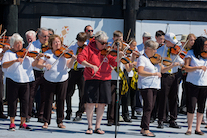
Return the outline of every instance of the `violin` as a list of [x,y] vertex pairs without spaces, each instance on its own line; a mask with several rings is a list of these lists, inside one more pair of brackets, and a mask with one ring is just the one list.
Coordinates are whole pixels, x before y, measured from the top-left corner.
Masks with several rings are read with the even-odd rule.
[[78,47],[78,53],[81,53],[82,51],[87,45],[84,44],[82,47]]
[[43,53],[50,49],[48,45],[48,43],[42,44],[42,47],[41,48]]
[[[25,55],[27,50],[24,48],[20,50],[16,52],[16,53],[19,58],[23,58]],[[26,56],[33,57],[33,58],[38,56],[40,54],[36,51],[32,51],[28,52]],[[51,57],[49,56],[44,55],[44,57],[46,57],[48,59]]]
[[170,53],[176,55],[180,52],[180,55],[179,53],[179,55],[182,59],[186,56],[187,52],[186,51],[182,51],[181,53],[180,51],[181,49],[178,45],[174,45],[176,46],[170,48]]
[[107,56],[107,53],[111,55],[112,56],[117,56],[117,49],[113,49],[109,46],[107,46],[107,47],[101,50],[101,55],[106,56]]
[[[162,59],[162,58],[159,54],[155,54],[153,57],[150,57],[150,62],[151,60],[152,64],[156,65],[155,64],[161,63]],[[168,57],[165,57],[163,60],[163,65],[168,66],[172,64],[172,59]]]
[[0,41],[0,48],[4,48],[6,45],[9,46],[11,45],[8,43],[1,43]]
[[61,56],[63,54],[64,57],[67,58],[71,58],[73,54],[73,51],[72,50],[68,52],[65,52],[66,48],[62,47],[61,48],[56,50],[54,54],[56,54],[54,55],[58,57]]
[[203,51],[202,53],[201,51],[201,57],[203,58],[207,58],[207,51]]
[[130,63],[130,58],[128,57],[123,57],[122,59],[121,57],[121,61],[123,64],[127,64]]
[[2,36],[0,40],[0,42],[4,42],[3,43],[8,40],[9,37],[7,36]]

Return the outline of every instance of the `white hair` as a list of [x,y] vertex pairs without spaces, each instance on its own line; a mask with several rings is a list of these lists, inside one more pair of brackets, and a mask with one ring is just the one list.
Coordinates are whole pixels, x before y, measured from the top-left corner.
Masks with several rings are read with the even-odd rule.
[[97,33],[96,31],[95,38],[95,39],[101,41],[108,40],[108,36],[107,35],[104,31],[98,31]]
[[24,43],[23,39],[18,33],[14,33],[11,37],[10,42],[10,47],[13,47],[14,43],[17,42],[21,41],[23,45]]
[[158,43],[152,40],[147,40],[144,45],[145,50],[147,47],[148,47],[152,49],[157,49],[159,45]]
[[39,27],[37,34],[40,35],[42,34],[42,31],[48,31],[48,29],[44,27],[40,28]]
[[36,36],[36,32],[32,30],[27,31],[25,34],[26,39],[27,37],[27,35],[32,35],[34,38]]

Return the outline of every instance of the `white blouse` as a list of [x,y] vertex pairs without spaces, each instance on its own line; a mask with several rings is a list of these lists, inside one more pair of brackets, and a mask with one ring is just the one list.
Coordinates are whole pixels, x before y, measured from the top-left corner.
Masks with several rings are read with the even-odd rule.
[[50,59],[45,58],[47,57],[42,57],[41,59],[45,60],[45,64],[50,64],[52,65],[57,59],[59,60],[50,68],[52,69],[48,70],[45,69],[44,76],[45,79],[50,82],[62,82],[67,80],[68,79],[68,75],[67,68],[68,70],[67,64],[67,60],[64,56],[60,58],[58,59],[59,58],[53,54],[51,49],[49,50],[47,50],[44,54],[51,57],[50,58]]
[[[25,83],[30,82],[35,80],[33,70],[32,63],[34,60],[35,59],[26,56],[22,64],[19,63],[21,62],[16,62],[11,65],[10,67],[6,68],[2,68],[2,69],[4,73],[5,77],[9,78],[16,82],[21,83]],[[15,55],[17,54],[11,51],[12,50],[7,50],[4,55],[2,61],[2,65],[5,61],[6,62],[18,59],[17,55]]]
[[[144,77],[140,75],[139,76],[138,81],[137,85],[138,83],[138,88],[141,89],[151,88],[160,89],[161,87],[161,81],[159,77],[157,76],[150,76]],[[145,71],[152,73],[159,72],[160,67],[158,66],[160,65],[153,65],[150,60],[150,59],[146,57],[143,55],[142,55],[138,58],[137,67],[137,68],[141,66],[145,67],[144,68],[144,72]]]
[[[189,82],[195,85],[200,86],[207,86],[207,72],[205,72],[201,69],[198,69],[192,72],[188,72],[187,79],[186,77],[186,82]],[[202,59],[204,58],[197,59],[194,54],[193,51],[194,50],[189,50],[186,56],[185,57],[185,58],[189,58],[187,57],[191,58],[190,66],[194,67],[199,66],[207,66],[207,59]]]

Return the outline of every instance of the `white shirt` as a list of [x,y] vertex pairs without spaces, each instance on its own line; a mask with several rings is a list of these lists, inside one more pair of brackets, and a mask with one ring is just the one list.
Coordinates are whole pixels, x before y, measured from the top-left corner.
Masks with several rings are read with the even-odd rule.
[[[128,77],[133,77],[134,73],[132,69],[129,73],[128,71]],[[129,56],[131,60],[132,54],[132,53],[129,55]],[[135,51],[138,51],[137,47],[135,47]],[[139,60],[137,59],[139,58],[135,59],[135,61]]]
[[[65,57],[61,57],[51,68],[48,72],[48,70],[45,70],[44,75],[44,77],[47,81],[52,82],[62,82],[67,80],[68,79],[68,75],[67,68],[68,70],[67,63],[67,59]],[[44,64],[51,64],[51,65],[59,58],[57,57],[53,54],[51,49],[49,50],[47,50],[44,54],[51,57],[49,58],[51,59],[48,59],[44,57],[41,58],[47,62]]]
[[[77,42],[76,44],[69,47],[70,50],[73,50],[73,52],[75,55],[77,51],[79,46],[78,46]],[[86,67],[78,63],[77,69],[78,68],[84,68]],[[74,68],[74,64],[73,63],[72,70]],[[74,61],[74,63],[75,63],[75,62]]]
[[144,44],[143,43],[139,45],[137,45],[138,52],[142,55],[143,53],[144,55]]
[[[158,55],[163,56],[163,52],[165,48],[164,57],[167,57],[167,52],[169,48],[168,47],[164,45],[165,46],[163,46],[158,49],[157,50],[157,54],[160,54]],[[172,61],[177,62],[181,63],[179,64],[184,64],[184,60],[182,58],[181,59],[179,55],[177,58],[176,57],[178,55],[174,55],[170,54],[170,59],[171,57]],[[177,67],[174,67],[171,69],[171,73],[175,73],[178,72],[178,68],[182,68],[179,66],[175,66]],[[164,73],[166,73],[170,74],[169,73],[168,71],[166,72]],[[176,58],[176,60],[174,61],[175,57]]]
[[[140,75],[139,76],[138,81],[137,85],[138,83],[138,88],[141,89],[151,88],[160,89],[161,87],[161,82],[159,77],[157,76],[150,76],[144,77]],[[152,73],[159,72],[158,68],[159,69],[160,68],[159,65],[153,65],[150,60],[150,59],[146,57],[143,55],[142,55],[138,58],[137,67],[137,68],[141,66],[145,67],[144,68],[144,71]]]
[[[187,79],[186,77],[186,82],[189,82],[195,85],[200,86],[207,86],[207,72],[204,72],[202,69],[198,69],[192,72],[188,72]],[[185,58],[189,58],[187,57],[191,58],[190,66],[194,67],[199,66],[207,66],[207,59],[203,59],[202,57],[199,59],[196,58],[193,52],[193,50],[189,50],[186,56],[185,57]]]
[[[39,39],[33,42],[33,41],[31,45],[29,44],[26,49],[28,49],[28,51],[37,51],[38,53],[43,52],[41,51],[41,46],[42,44],[40,43]],[[33,67],[33,69],[40,71],[42,70],[36,67]],[[30,47],[29,47],[30,46]],[[28,48],[29,48],[29,49]]]
[[[113,69],[111,73],[111,78],[112,76],[111,80],[117,80],[118,74],[114,69]],[[123,71],[124,67],[124,66],[120,61],[120,64],[119,65],[121,70]],[[119,79],[120,81],[120,76]]]
[[[22,64],[19,63],[21,62],[16,62],[11,65],[10,67],[6,68],[2,68],[3,72],[4,72],[4,76],[11,79],[16,82],[21,83],[25,83],[30,82],[35,80],[33,70],[32,63],[34,60],[34,59],[27,56],[26,56]],[[16,54],[17,53],[12,52],[11,50],[7,50],[4,55],[2,61],[2,63],[10,61],[15,60],[18,58]]]
[[[0,48],[0,53],[2,53],[3,49],[4,48]],[[2,65],[2,60],[0,60],[0,65]]]

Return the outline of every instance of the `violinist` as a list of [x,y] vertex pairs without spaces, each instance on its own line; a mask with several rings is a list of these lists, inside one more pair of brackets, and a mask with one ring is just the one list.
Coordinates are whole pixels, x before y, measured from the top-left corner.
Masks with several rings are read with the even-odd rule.
[[[187,88],[186,81],[187,74],[184,69],[185,68],[181,68],[183,69],[182,78],[183,81],[182,86],[182,91],[181,104],[179,109],[179,113],[187,115],[185,114],[187,114],[186,105],[186,92]],[[180,41],[183,47],[187,40],[188,40],[187,44],[186,45],[183,50],[183,51],[188,52],[192,47],[193,46],[196,39],[196,36],[194,34],[191,34],[187,35],[182,35],[181,37],[181,41]]]
[[[56,94],[57,111],[57,120],[56,120],[58,128],[66,128],[64,124],[63,126],[64,112],[64,104],[67,90],[68,82],[68,74],[67,70],[72,67],[73,62],[76,57],[73,54],[72,58],[68,59],[63,56],[59,57],[56,56],[56,51],[61,48],[62,44],[61,38],[57,35],[51,35],[49,39],[49,43],[48,44],[50,48],[50,49],[45,52],[44,54],[51,57],[50,58],[50,59],[43,57],[39,60],[37,67],[39,68],[43,68],[45,69],[44,76],[45,93],[47,96],[45,100],[45,105],[43,117],[44,121],[44,125],[41,127],[47,129],[49,124],[50,124],[51,118],[52,103],[53,103],[54,94]],[[68,50],[64,51],[62,52],[68,52],[66,51]]]
[[[31,119],[32,113],[32,111],[34,99],[36,95],[38,89],[40,89],[40,97],[37,98],[41,99],[40,104],[37,110],[38,110],[37,115],[38,119],[37,122],[39,122],[44,123],[43,119],[43,115],[45,100],[44,102],[45,96],[44,87],[45,87],[43,83],[44,82],[43,75],[43,70],[36,67],[32,68],[34,69],[35,81],[30,84],[30,88],[29,103],[28,119],[27,119],[28,121],[30,117]],[[38,53],[42,53],[42,46],[48,42],[49,35],[48,30],[47,28],[39,28],[37,34],[39,39],[33,42],[32,43],[32,44],[27,47],[28,51],[37,51]]]
[[[129,119],[128,102],[127,98],[128,94],[128,85],[126,77],[124,73],[124,65],[121,61],[119,64],[120,65],[119,74],[117,68],[114,68],[111,73],[111,94],[112,100],[110,104],[108,105],[107,114],[107,118],[108,122],[107,126],[111,126],[116,124],[116,117],[117,119],[119,122],[119,116],[120,100],[122,104],[122,116],[124,121],[127,122],[132,122],[130,118]],[[122,50],[123,50],[123,47],[122,40],[118,39],[115,39],[113,43],[114,48],[117,49],[117,45],[119,44],[119,49]],[[117,85],[117,81],[120,81],[119,90],[119,96],[118,102],[119,100],[118,107],[116,107],[117,96],[116,95]],[[116,108],[118,108],[118,115],[116,116]],[[117,80],[117,79],[119,75],[119,80]],[[119,125],[118,121],[117,123],[117,125]],[[120,77],[121,76],[123,77]]]
[[[92,119],[93,113],[93,109],[96,104],[98,105],[96,112],[96,124],[94,133],[100,134],[104,134],[105,133],[102,129],[101,131],[100,125],[104,111],[104,108],[106,104],[110,104],[111,100],[111,73],[112,69],[111,66],[114,66],[113,67],[117,65],[116,61],[117,61],[116,57],[110,56],[112,55],[107,55],[107,57],[101,55],[101,50],[105,48],[107,41],[108,37],[105,32],[101,31],[99,31],[95,34],[95,38],[91,40],[87,47],[84,48],[82,52],[78,55],[77,60],[78,62],[84,66],[85,66],[84,72],[85,86],[84,91],[84,95],[86,106],[85,105],[88,124],[88,128],[86,132],[86,134],[92,134],[93,132]],[[99,66],[103,60],[103,64],[102,64],[99,69]],[[120,57],[124,54],[119,53]]]
[[148,32],[144,32],[142,36],[142,38],[143,42],[141,44],[137,45],[137,48],[140,54],[143,54],[144,52],[144,44],[147,40],[151,39],[151,34]]
[[[69,73],[68,84],[67,92],[66,97],[67,110],[66,111],[67,115],[66,115],[65,119],[70,120],[72,114],[71,99],[75,91],[75,85],[79,86],[78,87],[79,93],[79,108],[77,112],[76,113],[76,117],[72,120],[74,121],[78,121],[82,120],[82,115],[85,109],[84,106],[83,98],[84,92],[84,85],[85,83],[83,74],[84,70],[85,67],[77,62],[78,61],[75,61],[72,68],[71,69],[68,73]],[[77,41],[75,45],[70,46],[70,48],[77,56],[80,52],[81,53],[85,46],[85,44],[84,44],[87,38],[86,33],[84,32],[79,32],[77,35],[76,39]]]
[[144,48],[144,54],[139,57],[137,63],[138,72],[139,76],[138,81],[138,87],[141,93],[143,100],[143,113],[140,127],[142,128],[141,131],[140,131],[143,136],[154,137],[155,135],[151,132],[149,131],[149,127],[151,111],[153,110],[154,105],[158,91],[161,87],[161,83],[160,78],[161,78],[161,74],[159,71],[160,67],[158,64],[154,65],[151,63],[150,59],[156,52],[158,47],[158,43],[151,40],[147,40],[145,43]]
[[17,106],[17,102],[19,98],[20,101],[21,108],[20,111],[21,122],[20,125],[20,129],[31,129],[25,123],[28,112],[29,94],[29,83],[35,80],[34,76],[33,69],[32,67],[36,66],[40,57],[40,54],[34,61],[34,59],[27,56],[24,58],[19,58],[16,52],[22,49],[23,47],[23,38],[18,34],[16,33],[12,35],[10,42],[11,49],[6,51],[4,55],[2,60],[2,64],[3,70],[5,77],[7,77],[8,107],[8,115],[10,116],[10,120],[11,124],[10,125],[9,130],[15,131],[15,127],[16,127],[14,123],[16,114]]
[[[165,37],[165,33],[161,30],[157,30],[159,31],[156,31],[155,36],[156,41],[159,45],[157,49],[161,48],[160,47],[164,46]],[[158,109],[159,95],[157,95],[156,100],[154,106],[154,108],[151,114],[150,123],[153,123],[154,121],[155,119],[156,121]]]
[[167,102],[168,100],[169,104],[170,118],[169,124],[170,123],[169,127],[176,128],[181,128],[175,121],[177,118],[177,113],[178,89],[179,84],[180,80],[180,75],[178,72],[178,67],[185,62],[179,57],[175,57],[178,56],[171,53],[170,54],[171,47],[175,47],[173,46],[178,42],[175,36],[175,34],[171,33],[167,33],[166,32],[165,37],[166,46],[163,46],[158,49],[157,52],[159,55],[163,56],[163,52],[164,53],[164,57],[162,58],[166,57],[170,58],[173,60],[176,58],[176,59],[174,63],[170,64],[170,66],[165,66],[162,70],[161,86],[161,90],[159,93],[159,102],[158,109],[159,107],[158,118],[158,127],[156,128],[162,128],[163,130],[164,126],[163,121],[167,120],[166,119],[166,115],[165,113]]
[[4,90],[3,79],[2,64],[2,59],[5,52],[9,49],[10,49],[10,46],[9,45],[5,45],[1,48],[0,49],[0,118],[5,119],[8,117],[4,115],[3,112],[3,94]]
[[123,41],[123,33],[121,31],[117,30],[116,29],[113,33],[113,38],[109,39],[108,41],[108,45],[112,46],[111,45],[113,44],[114,40],[119,40]]
[[36,32],[32,30],[30,30],[26,32],[25,35],[26,39],[28,44],[32,42],[36,41]]
[[157,30],[159,31],[156,31],[155,36],[156,42],[159,44],[158,49],[163,46],[164,46],[165,37],[165,33],[161,30]]
[[88,45],[91,39],[92,41],[93,37],[93,29],[91,25],[87,25],[86,27],[85,25],[84,32],[85,32],[87,36],[87,40],[86,40],[85,44]]
[[[203,116],[207,95],[207,76],[206,69],[207,69],[206,65],[207,61],[206,57],[202,56],[202,51],[207,51],[207,38],[205,37],[199,36],[195,41],[194,45],[193,45],[191,50],[189,50],[185,58],[185,69],[188,74],[186,79],[187,85],[187,94],[186,92],[187,97],[186,101],[187,107],[188,129],[186,133],[184,134],[189,135],[191,135],[192,131],[192,127],[195,109],[197,109],[195,134],[200,135],[204,135],[204,134],[200,129],[201,123]],[[196,106],[197,103],[197,108]]]
[[[139,91],[137,89],[138,74],[136,68],[137,58],[140,56],[138,52],[136,51],[138,51],[136,45],[137,47],[137,43],[135,39],[134,38],[130,38],[129,41],[132,44],[128,45],[131,47],[129,48],[133,50],[133,52],[127,56],[130,58],[131,63],[126,65],[125,66],[127,73],[128,71],[128,76],[129,80],[128,82],[130,97],[131,113],[131,119],[137,119],[136,115],[135,117],[135,112],[136,106],[137,104],[137,108],[141,108],[142,110],[142,104],[139,97]],[[128,70],[126,66],[128,66],[129,69]],[[132,64],[132,67],[129,65]]]

